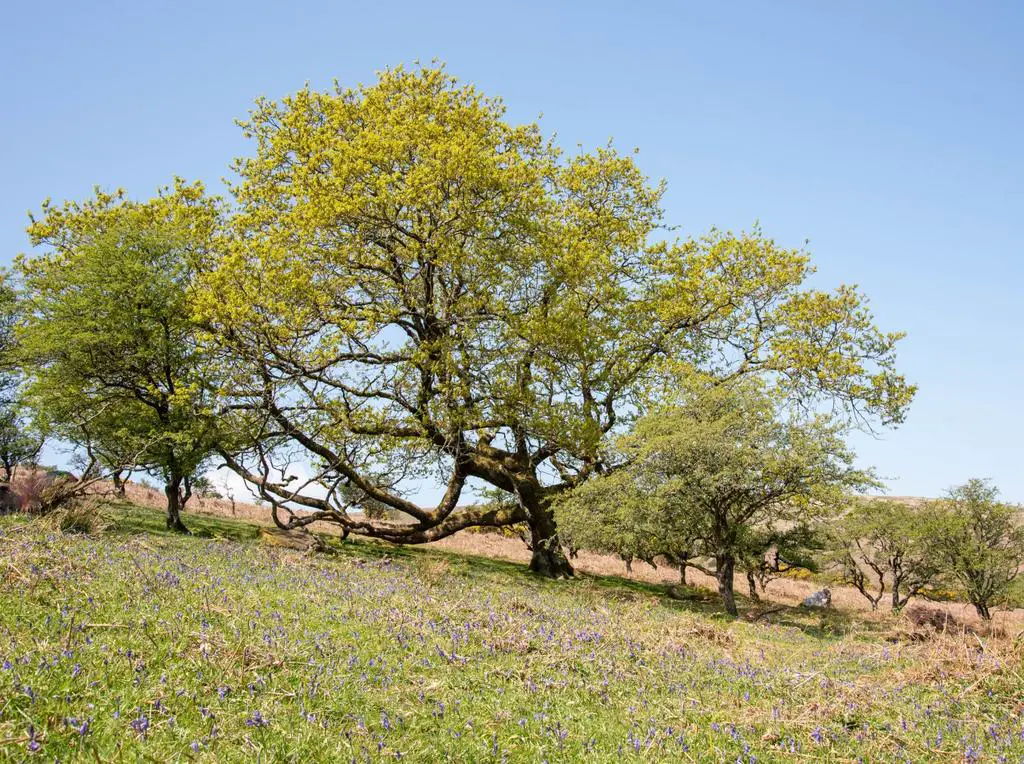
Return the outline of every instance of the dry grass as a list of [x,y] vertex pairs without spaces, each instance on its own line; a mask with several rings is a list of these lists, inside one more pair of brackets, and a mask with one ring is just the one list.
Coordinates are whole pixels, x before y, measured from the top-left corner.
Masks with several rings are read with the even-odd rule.
[[89,496],[68,502],[45,515],[41,522],[46,526],[63,533],[78,533],[93,534],[102,532],[111,526],[110,521],[101,514],[102,503],[96,498]]

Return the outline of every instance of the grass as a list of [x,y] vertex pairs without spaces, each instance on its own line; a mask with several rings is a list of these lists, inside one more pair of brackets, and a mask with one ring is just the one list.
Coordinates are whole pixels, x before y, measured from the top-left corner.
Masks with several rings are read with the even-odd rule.
[[836,613],[821,615],[791,608],[772,623],[727,619],[710,602],[672,600],[657,586],[607,577],[554,582],[531,577],[517,564],[446,553],[331,540],[335,555],[307,557],[259,543],[257,527],[226,519],[192,516],[193,538],[167,535],[159,512],[123,505],[106,509],[114,526],[99,535],[63,535],[20,517],[0,522],[0,759],[135,761],[576,761],[923,761],[1024,760],[1021,645],[1010,639],[936,637],[926,641],[888,641],[892,627]]

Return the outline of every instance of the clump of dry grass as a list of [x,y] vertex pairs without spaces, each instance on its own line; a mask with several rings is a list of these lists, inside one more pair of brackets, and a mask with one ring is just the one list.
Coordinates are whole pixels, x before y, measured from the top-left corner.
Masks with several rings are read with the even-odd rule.
[[101,502],[94,497],[87,497],[73,500],[64,504],[42,516],[40,522],[47,527],[60,532],[70,534],[74,533],[93,534],[99,533],[111,527],[111,522],[100,513]]
[[425,558],[417,564],[418,579],[429,585],[435,585],[444,581],[450,577],[452,573],[452,565],[448,560],[440,558]]

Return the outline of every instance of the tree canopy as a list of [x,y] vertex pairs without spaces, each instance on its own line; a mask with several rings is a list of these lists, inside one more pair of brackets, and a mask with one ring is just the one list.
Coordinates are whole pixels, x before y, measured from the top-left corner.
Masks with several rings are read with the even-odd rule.
[[0,480],[10,482],[18,465],[33,462],[43,445],[44,439],[32,418],[31,411],[22,401],[20,388],[21,374],[17,350],[16,328],[19,310],[17,292],[8,273],[2,273],[0,277],[0,471]]
[[786,538],[786,534],[834,511],[848,491],[873,485],[872,475],[856,468],[839,426],[823,415],[800,418],[786,417],[775,398],[749,383],[716,386],[687,395],[678,405],[663,408],[641,419],[631,433],[618,441],[621,466],[606,477],[601,476],[576,489],[556,505],[559,525],[570,539],[586,539],[588,546],[602,549],[622,541],[594,535],[606,530],[598,519],[607,513],[628,512],[632,523],[644,528],[641,544],[654,545],[653,553],[713,558],[714,571],[726,609],[734,615],[733,580],[736,562],[754,548],[767,552],[762,540]]
[[199,339],[191,303],[194,276],[204,258],[209,257],[220,219],[219,204],[206,196],[202,185],[179,182],[148,202],[130,202],[121,195],[98,192],[88,203],[46,204],[29,229],[33,244],[46,248],[40,255],[18,259],[24,306],[19,349],[28,377],[28,393],[35,409],[53,433],[87,451],[90,467],[138,468],[164,479],[170,529],[186,530],[178,514],[188,495],[188,482],[212,451],[215,427],[211,408],[216,384]]
[[[321,92],[308,87],[279,102],[260,100],[243,126],[256,151],[236,163],[235,210],[225,254],[204,281],[199,310],[231,362],[234,426],[250,444],[224,451],[230,465],[274,503],[275,517],[286,526],[328,519],[347,530],[407,544],[434,540],[468,526],[527,521],[531,530],[534,569],[555,576],[572,572],[559,546],[550,504],[554,497],[605,470],[608,441],[683,375],[698,371],[719,381],[758,375],[793,404],[809,410],[824,404],[859,422],[900,423],[915,390],[894,367],[899,334],[878,330],[862,295],[849,285],[827,292],[805,286],[813,267],[806,252],[781,247],[758,230],[672,239],[660,205],[664,186],[650,183],[632,158],[609,146],[567,155],[535,125],[511,125],[502,104],[436,68],[385,70],[372,85]],[[473,479],[505,491],[510,501],[466,508],[457,506],[468,481]],[[444,493],[434,507],[422,507],[409,498],[424,481],[439,483]],[[354,511],[383,507],[406,518],[403,523]],[[290,468],[297,460],[313,466],[311,477],[300,479]]]
[[944,499],[929,504],[926,514],[926,532],[930,553],[946,578],[959,586],[982,619],[990,620],[992,606],[1001,602],[1011,593],[1024,565],[1024,515],[1020,507],[999,501],[999,490],[987,481],[975,478],[962,485],[950,489]]

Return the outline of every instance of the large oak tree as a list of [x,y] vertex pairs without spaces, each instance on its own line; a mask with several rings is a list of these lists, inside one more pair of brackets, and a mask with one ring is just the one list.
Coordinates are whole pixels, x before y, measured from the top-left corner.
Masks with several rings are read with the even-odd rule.
[[[320,92],[307,88],[280,102],[260,100],[242,129],[255,143],[255,154],[238,161],[233,243],[207,284],[202,314],[220,340],[233,374],[231,410],[251,446],[226,452],[230,465],[271,499],[279,523],[294,526],[327,519],[350,531],[406,544],[431,541],[472,525],[529,524],[534,570],[556,576],[572,572],[558,545],[551,498],[602,471],[604,446],[681,370],[695,368],[720,379],[755,373],[769,379],[794,401],[812,407],[823,399],[854,417],[889,423],[900,421],[914,391],[894,369],[896,335],[877,330],[859,292],[847,286],[828,293],[803,286],[812,269],[805,253],[780,247],[757,232],[737,235],[716,231],[692,240],[669,239],[660,204],[663,190],[611,146],[567,156],[534,125],[511,125],[502,104],[437,68],[385,70],[371,86]],[[499,488],[510,500],[469,507],[459,505],[468,480]],[[440,483],[444,493],[434,507],[422,507],[410,498],[425,480]],[[288,468],[297,461],[314,468],[306,479]]]

